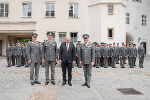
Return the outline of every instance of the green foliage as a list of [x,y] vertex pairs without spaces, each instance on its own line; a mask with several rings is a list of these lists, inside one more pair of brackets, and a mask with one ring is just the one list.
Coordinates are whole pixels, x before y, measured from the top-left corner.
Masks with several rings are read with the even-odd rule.
[[23,39],[19,41],[25,43],[27,43],[25,42],[32,41],[32,39],[31,39]]

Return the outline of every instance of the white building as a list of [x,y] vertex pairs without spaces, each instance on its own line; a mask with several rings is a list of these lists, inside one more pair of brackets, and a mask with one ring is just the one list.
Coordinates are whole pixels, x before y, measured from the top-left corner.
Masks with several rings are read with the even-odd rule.
[[[150,28],[150,10],[149,12],[150,4],[149,0],[138,0],[1,0],[0,3],[0,55],[5,55],[5,53],[8,42],[15,42],[22,39],[27,38],[31,38],[31,33],[35,32],[39,34],[38,39],[41,42],[46,39],[46,33],[50,31],[55,33],[54,39],[58,42],[58,46],[63,41],[65,36],[71,36],[72,41],[76,43],[78,41],[82,41],[82,35],[86,33],[90,35],[90,41],[93,42],[95,41],[100,42],[105,42],[107,43],[120,42],[118,43],[127,42],[127,43],[132,42],[138,44],[141,42],[145,42],[147,54],[150,54],[150,47],[149,49],[150,43],[150,32],[149,34]],[[143,19],[143,24],[142,22]]]

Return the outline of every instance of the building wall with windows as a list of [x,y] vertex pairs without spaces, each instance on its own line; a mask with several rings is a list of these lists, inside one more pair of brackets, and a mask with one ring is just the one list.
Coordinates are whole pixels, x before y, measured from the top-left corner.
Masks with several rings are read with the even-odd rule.
[[126,13],[128,13],[129,17],[127,18],[129,18],[127,22],[128,22],[130,23],[126,23],[126,28],[127,30],[126,29],[127,34],[126,32],[128,42],[132,42],[137,44],[137,46],[142,42],[144,42],[146,46],[146,53],[149,54],[150,54],[150,9],[149,11],[150,7],[150,1],[148,0],[127,0],[126,3],[127,7],[126,8]]
[[[150,6],[150,2],[147,0],[1,0],[0,3],[0,55],[5,55],[5,53],[8,42],[16,42],[21,39],[26,38],[31,38],[31,33],[35,32],[39,34],[38,39],[41,42],[47,39],[46,32],[52,32],[55,34],[53,39],[57,41],[59,46],[64,40],[66,36],[70,36],[72,42],[76,43],[78,40],[83,42],[82,35],[86,33],[90,35],[90,40],[92,43],[93,41],[110,43],[117,42],[121,43],[123,42],[127,43],[127,46],[130,41],[139,45],[140,42],[146,42],[147,54],[150,54],[150,47],[149,49],[150,43],[150,23],[150,14],[149,10]],[[143,26],[142,23],[142,14],[143,16]]]
[[95,40],[99,42],[113,43],[116,42],[121,43],[126,41],[126,32],[125,15],[124,17],[126,7],[125,4],[125,2],[120,2],[123,0],[117,0],[115,1],[111,0],[107,1],[101,0],[95,0],[95,2],[92,1],[94,0],[91,0],[91,2],[89,6],[89,13],[90,19],[89,17],[90,23],[90,33],[94,34],[92,36],[93,40],[91,41],[95,41]]

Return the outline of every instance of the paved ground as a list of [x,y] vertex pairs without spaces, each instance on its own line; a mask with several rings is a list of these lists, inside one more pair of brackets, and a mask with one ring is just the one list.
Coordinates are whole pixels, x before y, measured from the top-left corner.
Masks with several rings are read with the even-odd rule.
[[[84,82],[83,72],[83,68],[73,68],[73,81],[72,79],[73,86],[71,87],[67,85],[65,86],[61,86],[62,82],[62,75],[61,70],[62,69],[57,66],[56,71],[56,81],[57,85],[54,86],[50,84],[47,86],[44,85],[45,79],[44,72],[44,68],[40,68],[40,74],[39,81],[43,83],[40,85],[36,85],[32,86],[30,85],[29,76],[29,68],[22,67],[20,68],[15,67],[7,68],[6,65],[6,59],[4,58],[0,58],[0,100],[150,100],[150,56],[145,59],[144,69],[141,69],[137,67],[133,69],[131,69],[127,66],[125,69],[121,69],[118,64],[116,69],[108,68],[107,69],[101,68],[93,68],[92,73],[92,79],[91,88],[89,89],[80,85]],[[119,88],[132,88],[142,93],[141,95],[125,95],[123,94],[117,90]],[[138,61],[137,64],[138,66]]]

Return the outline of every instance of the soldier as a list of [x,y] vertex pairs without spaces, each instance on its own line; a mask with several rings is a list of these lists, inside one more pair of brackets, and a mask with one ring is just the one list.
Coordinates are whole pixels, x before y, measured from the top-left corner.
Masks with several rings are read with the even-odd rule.
[[104,61],[103,59],[104,63],[103,61],[104,65],[104,68],[108,68],[108,64],[107,66],[108,62],[108,48],[106,42],[104,45],[104,51],[103,55]]
[[94,66],[95,58],[95,46],[93,44],[89,43],[89,35],[88,34],[84,34],[83,36],[84,40],[84,42],[81,46],[81,49],[79,50],[81,50],[80,63],[81,64],[83,65],[84,75],[85,79],[85,83],[81,86],[88,86],[86,87],[90,88],[91,76],[91,72],[93,64]]
[[145,54],[145,47],[144,49],[143,44],[142,42],[138,48],[139,61],[139,67],[141,68],[145,68],[143,66]]
[[10,43],[8,43],[8,47],[6,48],[6,52],[7,62],[8,66],[6,67],[11,67],[12,55],[12,51]]
[[128,52],[129,56],[129,62],[130,68],[134,68],[133,65],[135,64],[133,63],[134,57],[134,51],[133,44],[130,44],[130,48]]
[[21,44],[22,48],[22,52],[21,61],[21,65],[24,66],[25,64],[25,47],[24,43]]
[[103,61],[104,63],[103,59],[104,61],[103,55],[104,57],[103,53],[104,55],[104,43],[102,41],[100,48],[100,66],[103,67],[104,66]]
[[76,46],[76,63],[78,68],[81,68],[79,58],[80,55],[80,51],[81,41],[78,41],[78,42]]
[[110,51],[111,63],[111,67],[113,68],[117,68],[115,66],[115,62],[116,54],[115,43],[113,43],[113,47],[110,47]]
[[108,49],[108,67],[111,66],[111,50],[112,44],[110,42]]
[[124,43],[122,43],[122,47],[120,47],[119,52],[120,64],[121,68],[125,68],[124,65],[126,63],[124,63],[127,56],[127,48],[126,48]]
[[[42,51],[41,50],[40,44],[37,40],[36,42],[38,34],[34,33],[32,35],[32,41],[29,41],[27,47],[27,56],[28,62],[30,65],[30,77],[31,85],[34,85],[34,83],[38,84],[42,84],[38,81],[39,74],[39,71],[41,59],[41,55]],[[35,75],[33,74],[35,73]],[[33,77],[35,76],[35,78]],[[35,69],[35,72],[34,71]]]
[[47,32],[47,34],[48,40],[46,40],[43,42],[42,55],[42,62],[44,63],[45,61],[45,75],[46,73],[45,77],[46,75],[46,80],[45,85],[48,85],[49,83],[49,66],[51,66],[51,82],[54,86],[56,84],[55,81],[55,64],[58,60],[58,54],[57,43],[56,42],[52,40],[53,36],[53,33],[51,32]]
[[27,56],[27,43],[25,43],[24,50],[25,63],[25,67],[29,67]]
[[130,43],[128,48],[127,49],[128,61],[128,65],[130,65],[130,59],[129,52],[131,48],[131,43]]
[[100,48],[97,42],[95,44],[96,48],[95,46],[95,67],[98,68],[99,68],[100,64]]
[[119,43],[117,43],[116,52],[116,64],[119,64],[119,54],[120,50]]
[[21,61],[22,51],[22,47],[19,41],[18,41],[16,46],[15,49],[17,62],[17,67],[21,67]]
[[11,45],[12,53],[12,66],[15,66],[16,62],[15,64],[16,60],[16,56],[15,47],[16,47],[14,43],[12,41],[12,47]]
[[133,58],[133,66],[137,66],[134,64],[136,63],[137,51],[138,51],[136,47],[136,44],[133,44],[134,57]]

